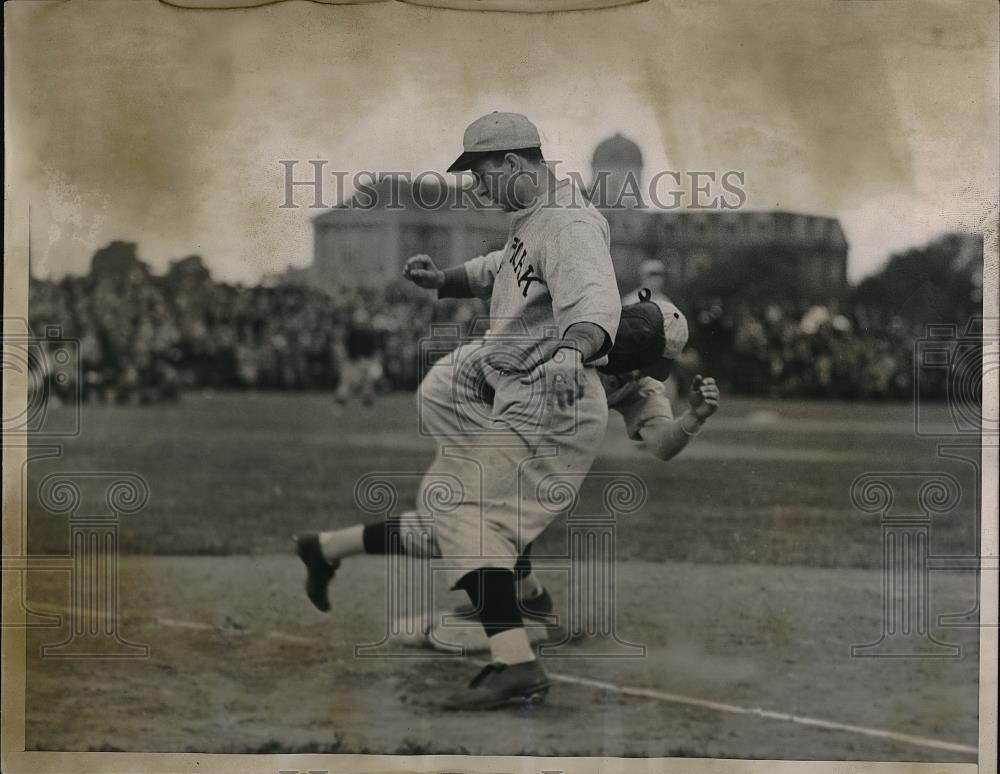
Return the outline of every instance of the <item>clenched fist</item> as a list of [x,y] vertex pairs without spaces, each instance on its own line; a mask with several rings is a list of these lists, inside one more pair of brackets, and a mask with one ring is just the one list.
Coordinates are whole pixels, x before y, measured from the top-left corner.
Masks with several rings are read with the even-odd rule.
[[718,410],[720,395],[719,389],[714,379],[710,377],[703,378],[700,374],[694,377],[689,394],[689,401],[692,412],[699,420],[704,421],[714,414]]
[[439,270],[429,256],[422,254],[418,254],[408,259],[404,267],[403,276],[421,288],[430,289],[437,289],[443,285],[445,277],[443,271]]

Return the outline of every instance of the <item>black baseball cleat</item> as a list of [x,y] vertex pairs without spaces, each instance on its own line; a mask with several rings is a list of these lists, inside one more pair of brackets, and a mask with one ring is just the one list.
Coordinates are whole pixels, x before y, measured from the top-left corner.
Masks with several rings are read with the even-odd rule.
[[489,710],[514,705],[532,705],[541,703],[547,694],[551,684],[546,674],[537,660],[513,665],[496,662],[489,663],[473,678],[467,689],[452,695],[443,704],[443,709],[457,711],[468,711]]
[[[532,599],[519,599],[519,606],[521,613],[526,616],[544,621],[548,621],[553,615],[554,603],[547,589],[543,588],[541,593]],[[455,608],[454,615],[463,618],[478,618],[476,610],[470,603]]]
[[328,587],[340,565],[340,561],[328,562],[323,555],[320,546],[318,533],[303,533],[292,536],[296,546],[296,553],[305,565],[307,570],[307,577],[305,583],[305,590],[309,599],[318,610],[325,612],[330,610],[330,603],[328,595]]

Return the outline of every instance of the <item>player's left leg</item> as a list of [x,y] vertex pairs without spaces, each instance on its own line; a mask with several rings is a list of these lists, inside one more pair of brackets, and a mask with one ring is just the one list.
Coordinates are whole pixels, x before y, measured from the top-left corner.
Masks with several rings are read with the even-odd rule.
[[464,462],[469,469],[460,478],[469,491],[436,533],[444,562],[460,567],[474,561],[476,572],[465,572],[455,585],[466,590],[487,632],[494,665],[480,673],[467,689],[449,699],[447,706],[456,709],[485,709],[516,701],[531,701],[544,695],[546,683],[525,629],[518,600],[514,569],[528,545],[574,500],[603,439],[607,421],[607,403],[596,374],[592,374],[577,405],[563,409],[553,404],[545,407],[541,422],[532,427],[525,423],[498,435],[508,416],[527,417],[538,407],[525,404],[525,391],[517,375],[488,374],[495,392],[493,420],[488,434],[469,438],[466,444],[450,453],[454,460]]
[[341,366],[338,385],[334,394],[336,401],[341,405],[345,405],[350,399],[355,389],[355,383],[357,380],[357,369],[355,363],[345,356],[344,360],[341,362]]
[[[529,543],[518,558],[513,569],[515,578],[520,610],[522,615],[544,621],[549,620],[553,613],[555,603],[533,568],[530,558],[533,543]],[[470,603],[456,608],[454,614],[460,617],[467,618],[477,617],[478,611]]]
[[467,688],[452,695],[444,703],[444,709],[461,710],[488,710],[514,703],[529,703],[541,700],[549,689],[550,681],[536,658],[526,635],[518,606],[513,572],[503,568],[487,567],[472,571],[460,578],[456,585],[467,592],[474,607],[480,611],[480,618],[488,639],[493,661],[478,673]]
[[523,614],[541,619],[547,619],[552,615],[554,607],[552,598],[538,576],[534,571],[530,558],[533,543],[529,543],[519,557],[514,569],[516,579],[520,607]]

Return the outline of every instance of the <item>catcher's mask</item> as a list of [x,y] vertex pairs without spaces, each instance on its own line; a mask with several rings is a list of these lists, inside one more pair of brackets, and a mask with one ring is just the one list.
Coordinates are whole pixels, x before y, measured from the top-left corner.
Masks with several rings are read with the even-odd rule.
[[615,343],[608,355],[608,364],[597,369],[604,374],[620,374],[642,369],[646,375],[661,381],[669,377],[675,358],[680,354],[689,339],[686,318],[671,302],[650,300],[651,291],[643,287],[639,292],[639,302],[623,306]]

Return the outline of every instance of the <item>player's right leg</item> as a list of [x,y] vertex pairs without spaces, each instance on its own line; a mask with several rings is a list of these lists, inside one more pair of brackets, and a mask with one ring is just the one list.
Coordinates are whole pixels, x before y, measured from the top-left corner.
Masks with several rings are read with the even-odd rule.
[[305,532],[293,535],[293,541],[296,546],[296,553],[305,565],[307,572],[305,584],[305,589],[307,596],[314,606],[321,611],[325,612],[330,610],[330,604],[328,594],[328,587],[340,565],[340,560],[336,558],[327,558],[323,553],[318,532]]
[[382,370],[381,365],[375,356],[370,356],[364,358],[360,365],[362,372],[360,393],[362,397],[363,404],[369,406],[374,404],[375,398],[375,388],[376,384],[382,375]]
[[389,523],[382,519],[341,529],[321,532],[302,532],[293,536],[297,554],[306,567],[305,591],[309,599],[318,610],[325,612],[330,611],[329,587],[342,561],[348,557],[365,554],[372,555],[384,555],[391,552],[399,552],[406,541],[389,539],[392,530],[400,532],[416,526],[419,518],[413,510],[402,513],[399,522]]
[[[306,592],[311,602],[321,611],[328,611],[330,607],[328,588],[342,559],[361,554],[383,554],[387,552],[386,521],[380,520],[371,524],[357,524],[343,529],[324,532],[306,532],[293,536],[297,553],[307,568]],[[453,380],[458,364],[466,362],[469,353],[478,349],[476,345],[465,345],[442,362],[433,366],[423,378],[418,393],[418,410],[421,433],[432,436],[440,444],[447,440],[464,439],[465,423],[480,421],[483,414],[470,406],[474,401],[474,391],[455,389]],[[433,520],[431,501],[445,488],[461,482],[453,465],[438,454],[425,474],[418,493],[416,511],[408,511],[401,516],[402,522],[429,523]],[[338,401],[344,403],[355,390],[360,363],[345,359],[337,392]],[[456,401],[456,397],[468,399]]]
[[[607,426],[607,403],[595,372],[587,372],[588,388],[572,410],[545,404],[541,422],[534,427],[521,420],[538,409],[532,395],[525,395],[517,375],[498,373],[490,383],[494,390],[494,431],[498,426],[510,428],[505,436],[491,434],[477,439],[452,456],[468,458],[476,464],[479,474],[462,476],[462,482],[473,489],[470,499],[475,508],[458,508],[436,533],[444,558],[474,556],[479,550],[483,566],[507,573],[509,589],[494,581],[493,591],[478,595],[466,589],[487,633],[493,661],[507,665],[472,682],[464,700],[458,695],[450,706],[473,709],[518,699],[529,700],[545,694],[540,687],[544,672],[533,656],[522,616],[525,607],[518,599],[515,570],[519,570],[528,595],[537,595],[538,607],[545,605],[551,610],[551,601],[531,567],[527,548],[555,518],[573,502],[589,470]],[[491,603],[507,615],[508,625],[497,626],[493,636],[489,628]]]

